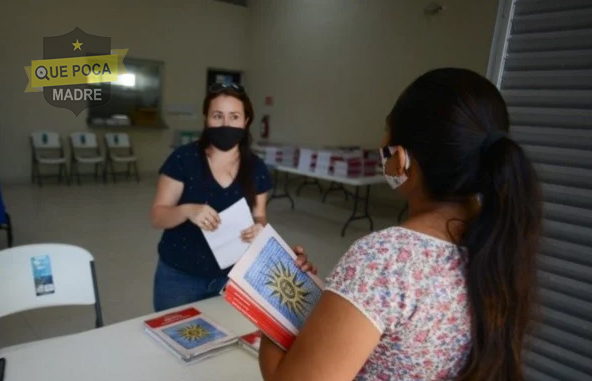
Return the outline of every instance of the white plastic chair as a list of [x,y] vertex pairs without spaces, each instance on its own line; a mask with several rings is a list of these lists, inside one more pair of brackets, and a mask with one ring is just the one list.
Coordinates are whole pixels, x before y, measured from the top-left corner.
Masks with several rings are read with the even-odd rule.
[[36,180],[39,186],[42,187],[42,177],[53,177],[57,175],[42,175],[40,170],[42,165],[53,166],[58,166],[59,170],[57,176],[60,183],[62,182],[62,174],[69,185],[69,178],[67,166],[67,160],[61,138],[58,133],[49,131],[38,131],[30,134],[30,141],[32,156],[31,179],[32,184]]
[[105,160],[102,153],[95,133],[87,132],[78,132],[70,134],[71,162],[71,176],[76,176],[78,185],[80,182],[80,177],[79,164],[87,164],[94,165],[94,177],[96,181],[100,173],[101,174],[105,183],[106,179],[106,173]]
[[116,182],[116,178],[115,163],[127,164],[127,171],[118,173],[125,173],[128,178],[131,176],[132,167],[133,168],[136,181],[139,181],[139,173],[137,165],[137,160],[128,134],[124,133],[108,133],[104,135],[105,140],[105,144],[107,148],[107,159],[108,165],[113,181]]
[[[0,317],[29,310],[49,307],[79,305],[94,305],[96,317],[95,327],[103,327],[103,322],[93,257],[88,251],[80,247],[66,244],[30,244],[5,249],[0,251],[0,278],[2,282],[0,289]],[[41,283],[35,281],[33,267],[33,257],[48,256],[52,276],[53,292],[38,295],[38,287],[44,287]]]

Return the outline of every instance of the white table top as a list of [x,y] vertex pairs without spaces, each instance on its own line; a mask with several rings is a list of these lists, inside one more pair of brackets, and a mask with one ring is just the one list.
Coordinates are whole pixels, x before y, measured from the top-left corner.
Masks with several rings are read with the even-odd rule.
[[[197,363],[187,364],[175,356],[144,332],[143,321],[163,313],[145,316],[81,333],[0,349],[0,357],[6,357],[6,369],[4,381],[32,381],[36,380],[53,381],[112,381],[116,380],[129,381],[173,380],[178,381],[197,381],[262,380],[256,357],[244,350],[238,347]],[[257,328],[220,297],[217,297],[193,304],[197,308],[223,326],[239,336]]]
[[386,183],[384,176],[382,174],[378,174],[373,176],[362,177],[364,176],[356,177],[346,177],[330,175],[320,174],[310,171],[301,170],[295,167],[283,166],[279,165],[274,168],[279,171],[291,173],[324,180],[331,181],[348,185],[357,186],[362,186],[369,185]]

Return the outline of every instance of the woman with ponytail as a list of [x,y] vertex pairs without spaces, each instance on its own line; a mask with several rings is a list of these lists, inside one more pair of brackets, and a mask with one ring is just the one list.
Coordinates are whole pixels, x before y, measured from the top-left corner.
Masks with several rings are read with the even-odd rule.
[[409,217],[402,225],[384,229],[357,240],[328,276],[325,290],[292,347],[286,353],[266,338],[261,343],[260,366],[265,380],[388,380],[523,381],[522,355],[533,310],[536,288],[536,254],[542,218],[542,205],[539,181],[531,163],[520,146],[508,136],[509,118],[505,102],[496,87],[480,75],[465,69],[444,68],[431,71],[418,78],[401,95],[387,118],[387,130],[381,151],[385,177],[389,185],[408,200]]

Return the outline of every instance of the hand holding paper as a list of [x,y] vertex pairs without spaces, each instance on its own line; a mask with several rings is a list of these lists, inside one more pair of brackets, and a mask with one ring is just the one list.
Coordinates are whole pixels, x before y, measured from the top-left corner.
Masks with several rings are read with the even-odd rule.
[[241,232],[241,238],[244,242],[251,243],[256,236],[263,230],[263,226],[259,223],[256,224],[246,229]]
[[241,232],[253,226],[254,222],[251,212],[244,198],[218,214],[221,221],[216,230],[202,230],[205,238],[213,252],[216,260],[221,269],[225,269],[235,264],[238,260],[245,252],[249,246],[249,242],[244,242],[241,238]]
[[191,208],[188,213],[189,214],[189,218],[192,222],[203,230],[207,230],[209,231],[216,230],[218,226],[221,222],[220,216],[218,214],[213,208],[206,204],[201,204],[199,205],[187,205]]

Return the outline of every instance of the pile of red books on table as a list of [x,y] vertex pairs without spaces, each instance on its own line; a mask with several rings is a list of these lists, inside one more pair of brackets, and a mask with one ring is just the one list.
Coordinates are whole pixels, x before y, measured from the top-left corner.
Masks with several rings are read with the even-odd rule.
[[259,143],[252,149],[256,151],[266,164],[273,165],[280,165],[292,167],[295,167],[298,161],[298,148],[294,146],[270,143]]
[[374,150],[363,150],[360,155],[344,158],[335,162],[333,168],[333,175],[341,177],[353,177],[372,176],[376,175],[379,162],[378,153],[374,152]]
[[144,328],[147,334],[176,356],[186,362],[193,362],[205,359],[235,347],[238,343],[239,338],[194,307],[189,307],[180,310],[169,312],[144,322]]
[[314,171],[315,167],[316,167],[318,154],[317,150],[309,148],[300,148],[298,156],[298,163],[297,168],[302,171]]

